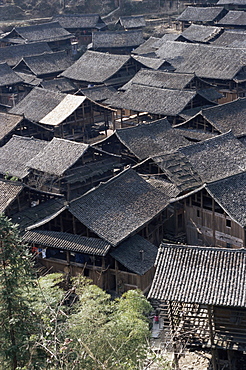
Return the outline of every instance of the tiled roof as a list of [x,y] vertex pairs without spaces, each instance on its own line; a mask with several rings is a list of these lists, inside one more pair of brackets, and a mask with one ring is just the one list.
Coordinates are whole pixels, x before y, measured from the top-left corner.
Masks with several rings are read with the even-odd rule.
[[190,21],[209,22],[213,21],[219,16],[220,16],[224,9],[223,7],[205,7],[189,6],[178,16],[177,20],[182,21]]
[[80,92],[84,95],[91,100],[100,102],[105,100],[111,97],[116,91],[116,89],[110,86],[100,85],[102,86],[96,86],[84,89],[80,89]]
[[178,196],[180,192],[180,190],[175,184],[170,182],[166,180],[153,178],[152,176],[141,175],[146,181],[156,188],[161,191],[166,195],[171,198],[174,198]]
[[73,234],[62,232],[49,231],[39,230],[33,231],[27,231],[23,236],[23,240],[28,243],[33,243],[38,244],[45,247],[55,248],[75,252],[83,253],[91,255],[105,256],[110,248],[110,244],[100,239],[94,238],[85,237]]
[[35,75],[27,73],[19,72],[16,71],[16,74],[22,79],[24,84],[29,85],[34,87],[36,86],[40,86],[42,79],[41,78],[37,78]]
[[55,78],[57,79],[48,80],[44,80],[41,85],[42,85],[42,87],[48,90],[60,92],[64,93],[73,92],[77,91],[77,87],[75,85],[71,80],[64,78]]
[[93,83],[103,83],[120,70],[125,63],[129,61],[130,57],[127,55],[118,55],[98,52],[92,51],[87,51],[70,67],[61,74],[62,76],[73,79],[71,80],[85,81]]
[[212,45],[222,46],[226,47],[235,48],[246,48],[246,32],[241,30],[241,32],[234,30],[226,30],[214,41],[213,41]]
[[175,72],[188,73],[195,73],[198,77],[214,79],[224,79],[228,80],[233,79],[246,63],[245,57],[246,53],[244,49],[238,49],[215,46],[213,44],[207,45],[203,44],[189,43],[174,41],[168,41],[160,47],[156,52],[159,57],[168,61],[176,69]]
[[108,49],[114,48],[135,47],[140,45],[144,42],[142,30],[132,30],[130,31],[113,31],[93,32],[92,35],[92,47],[94,50],[103,48]]
[[39,122],[46,125],[53,126],[57,126],[73,113],[85,100],[86,98],[82,96],[69,94],[65,94],[55,91],[47,90],[43,88],[35,87],[32,91],[13,108],[8,112],[16,114],[23,114],[28,119],[35,122]]
[[146,55],[150,54],[155,53],[156,50],[161,46],[162,42],[161,38],[159,38],[151,36],[150,38],[149,38],[143,43],[132,51],[134,54],[141,55]]
[[57,22],[51,22],[42,24],[19,27],[15,27],[6,37],[3,37],[7,39],[9,38],[13,38],[17,37],[14,34],[16,33],[22,38],[24,42],[47,42],[70,39],[73,36],[67,31]]
[[182,112],[185,108],[197,95],[196,91],[181,90],[167,89],[133,84],[124,92],[119,94],[119,93],[114,94],[111,98],[104,102],[114,108],[118,108],[129,109],[138,112],[146,112],[156,114],[171,116],[175,116]]
[[22,116],[6,113],[0,112],[0,140],[2,139],[13,130],[14,130],[17,125],[23,120],[23,118]]
[[15,114],[24,115],[28,119],[35,122],[38,122],[51,111],[64,99],[65,95],[58,92],[49,91],[42,88],[36,88],[32,89],[32,91],[13,108],[9,112]]
[[202,131],[204,130],[194,129],[187,129],[182,126],[184,124],[180,124],[176,126],[173,127],[180,131],[180,134],[186,138],[191,141],[204,141],[204,140],[212,138],[218,135],[217,133],[213,133],[208,131],[206,132]]
[[15,182],[7,181],[1,179],[0,182],[0,213],[1,213],[5,212],[6,208],[15,200],[18,195],[23,189],[23,184]]
[[65,209],[64,202],[64,198],[59,199],[55,198],[52,198],[34,207],[28,208],[15,214],[11,217],[13,222],[19,225],[22,231],[31,226],[40,222],[44,220],[47,220],[51,218],[62,210]]
[[54,137],[44,148],[42,151],[41,151],[27,163],[28,167],[41,171],[45,173],[52,174],[57,176],[61,176],[65,171],[75,164],[78,159],[82,157],[87,150],[89,146],[88,144],[80,143]]
[[103,174],[109,171],[113,171],[113,169],[119,169],[125,166],[124,165],[123,163],[119,163],[119,158],[118,158],[112,154],[113,155],[109,155],[109,157],[102,160],[93,162],[89,162],[78,168],[72,168],[66,171],[65,178],[66,181],[71,184],[77,182],[85,182],[89,179],[91,179],[95,177]]
[[66,69],[72,64],[72,60],[70,59],[65,51],[60,51],[52,53],[44,53],[40,55],[30,56],[25,57],[15,66],[14,71],[20,71],[21,66],[27,67],[34,75],[39,76],[54,73],[61,73]]
[[17,177],[21,179],[25,177],[29,172],[27,166],[27,162],[42,150],[49,143],[46,141],[32,138],[13,135],[13,136],[4,146],[0,148],[0,174],[6,174]]
[[245,282],[246,254],[245,250],[233,250],[204,247],[180,246],[174,245],[162,244],[158,251],[158,255],[156,261],[156,270],[154,279],[148,297],[164,301],[170,301],[205,304],[212,305],[239,307],[246,307],[246,289]]
[[2,48],[0,48],[0,63],[6,62],[8,65],[13,66],[17,64],[23,57],[41,54],[47,52],[51,52],[51,50],[47,43],[42,42],[39,43],[25,44],[21,45],[9,46]]
[[152,157],[153,160],[168,178],[176,187],[180,192],[183,191],[196,188],[202,184],[202,180],[198,173],[192,166],[188,159],[185,155],[178,151],[171,154],[161,155],[156,156]]
[[144,16],[121,16],[119,19],[121,25],[126,29],[136,28],[145,27],[146,25],[145,19]]
[[245,147],[239,140],[235,138],[231,132],[229,132],[210,139],[179,149],[180,152],[185,155],[195,170],[200,176],[204,182],[211,182],[246,171],[246,154]]
[[183,31],[180,36],[185,38],[187,40],[194,42],[208,42],[216,36],[220,34],[222,32],[222,28],[221,27],[211,26],[205,26],[201,25],[191,24],[188,28]]
[[154,57],[148,57],[140,55],[134,55],[133,53],[133,58],[144,66],[144,67],[149,68],[155,70],[161,69],[162,70],[174,70],[174,69],[171,65],[171,64],[160,58]]
[[232,26],[245,26],[246,24],[246,15],[245,11],[231,10],[218,22],[219,25]]
[[227,103],[204,109],[201,111],[201,115],[213,125],[219,132],[224,133],[231,130],[235,136],[241,136],[246,135],[246,123],[245,119],[246,111],[246,98],[241,98]]
[[122,88],[122,90],[127,90],[132,84],[136,84],[141,85],[153,87],[171,89],[185,89],[189,83],[191,83],[194,78],[194,74],[186,74],[169,72],[149,70],[147,69],[142,69],[137,72],[133,78],[126,84]]
[[71,29],[80,28],[85,29],[97,28],[101,29],[103,25],[105,28],[105,24],[102,20],[101,17],[97,14],[67,14],[65,15],[60,15],[53,17],[53,21],[55,22],[59,22],[62,27],[66,29]]
[[17,74],[9,67],[7,63],[2,63],[4,64],[0,64],[0,86],[6,86],[18,84],[23,82],[22,78]]
[[245,228],[246,224],[246,173],[243,172],[216,182],[206,185],[206,189],[211,195],[221,206],[229,215],[233,219],[240,225]]
[[155,121],[149,123],[127,128],[116,130],[116,135],[118,138],[129,150],[132,153],[138,158],[142,160],[151,156],[156,155],[160,153],[168,153],[174,151],[183,146],[189,145],[189,142],[181,136],[177,130],[172,129],[167,119],[163,119]]
[[134,235],[122,243],[109,254],[129,270],[139,275],[143,275],[154,266],[158,248],[145,239],[138,235]]
[[79,221],[103,239],[115,246],[130,236],[134,234],[163,210],[168,205],[168,198],[164,194],[153,187],[141,178],[137,173],[130,169],[127,169],[105,183],[101,183],[97,188],[93,189],[84,195],[70,203],[69,210]]

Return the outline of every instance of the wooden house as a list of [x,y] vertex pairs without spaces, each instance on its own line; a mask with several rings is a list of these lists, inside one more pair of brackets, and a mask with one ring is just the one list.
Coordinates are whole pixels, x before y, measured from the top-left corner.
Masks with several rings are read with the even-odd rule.
[[125,31],[130,30],[135,30],[142,29],[146,26],[145,17],[142,15],[135,16],[131,15],[133,16],[123,16],[119,17],[118,21],[116,22],[116,26],[120,26],[118,27],[125,30]]
[[138,84],[131,84],[128,89],[123,92],[118,92],[104,102],[106,104],[112,108],[117,109],[118,113],[118,120],[120,124],[120,127],[124,127],[123,125],[131,124],[134,116],[139,122],[149,120],[156,120],[165,117],[173,124],[179,123],[184,121],[181,115],[185,110],[198,107],[214,105],[215,103],[210,101],[194,90],[187,90],[153,87],[151,81],[149,86]]
[[246,136],[246,126],[245,122],[246,106],[246,98],[240,98],[228,103],[222,104],[212,107],[203,109],[196,115],[185,122],[175,127],[182,129],[183,128],[190,130],[200,130],[204,132],[219,133],[227,133],[230,129],[236,138],[242,138]]
[[142,30],[129,30],[127,31],[107,31],[92,33],[92,43],[87,47],[91,50],[110,53],[115,54],[130,54],[132,50],[140,45],[144,42]]
[[18,114],[22,115],[30,121],[38,123],[53,133],[55,137],[83,141],[95,136],[98,136],[101,131],[105,130],[109,127],[109,123],[113,125],[114,117],[114,110],[110,109],[90,100],[84,96],[65,94],[59,92],[36,87],[14,108],[10,109],[10,113]]
[[107,152],[113,153],[121,156],[124,162],[130,164],[135,164],[149,157],[154,156],[160,153],[167,153],[175,151],[179,148],[190,144],[188,140],[187,140],[181,135],[179,130],[172,129],[166,118],[160,120],[154,121],[144,124],[116,130],[113,134],[101,141],[94,144],[96,148],[99,147]]
[[[162,170],[168,180],[175,184],[183,195],[180,199],[176,199],[167,211],[169,215],[169,220],[166,225],[170,240],[176,240],[179,236],[188,241],[189,244],[202,245],[213,245],[241,247],[245,245],[245,237],[243,219],[245,211],[244,202],[244,194],[243,189],[244,185],[245,165],[245,146],[236,139],[230,133],[218,136],[214,138],[179,149],[179,151],[167,155],[159,156],[153,159]],[[227,182],[232,184],[225,189],[227,196],[228,205],[224,200],[223,206],[217,196],[212,194],[209,189],[215,186],[226,186]],[[231,207],[238,207],[236,212],[232,214]],[[235,180],[235,192],[232,190],[233,186]],[[221,193],[224,189],[220,188]]]
[[0,63],[6,63],[11,67],[13,67],[24,57],[42,54],[51,52],[51,50],[47,43],[43,42],[35,42],[31,44],[24,44],[9,46],[3,47],[5,48],[0,48]]
[[88,99],[101,103],[112,96],[116,91],[116,89],[115,88],[111,86],[102,85],[98,85],[96,86],[85,88],[83,88],[78,91],[78,94],[81,95],[81,94],[87,97],[88,97]]
[[133,54],[136,55],[152,56],[155,55],[155,51],[161,46],[162,42],[161,38],[159,38],[151,36],[139,46],[132,51]]
[[7,110],[5,109],[10,108],[16,105],[21,99],[25,93],[25,89],[22,78],[11,69],[7,64],[8,63],[4,63],[0,64],[0,103],[2,107],[2,110]]
[[224,95],[224,98],[220,99],[218,103],[222,103],[234,100],[241,95],[245,93],[245,78],[244,74],[245,64],[245,59],[244,50],[226,47],[212,46],[203,44],[176,42],[168,41],[160,47],[156,53],[161,58],[166,60],[175,68],[175,72],[188,73],[195,73],[197,76],[214,85],[218,91]]
[[58,22],[52,22],[48,23],[19,27],[15,27],[8,33],[4,35],[1,39],[1,46],[9,46],[21,44],[25,44],[41,42],[46,42],[53,51],[66,50],[71,51],[71,40],[74,36],[63,28]]
[[246,178],[245,171],[231,176],[205,185],[199,190],[185,196],[182,202],[184,211],[183,220],[183,227],[185,231],[188,243],[195,245],[202,245],[223,247],[232,248],[244,248],[246,245],[246,239],[245,230],[246,222],[245,201],[246,197],[245,188],[245,180]]
[[246,341],[244,333],[246,328],[245,275],[246,255],[245,250],[232,250],[193,246],[173,245],[163,243],[159,249],[156,261],[156,273],[148,297],[159,307],[164,318],[164,330],[168,332],[172,339],[174,355],[174,367],[178,369],[179,357],[178,352],[186,347],[196,349],[203,347],[211,351],[212,357],[211,365],[213,370],[229,369],[236,370],[245,368],[245,357]]
[[66,199],[69,200],[76,198],[85,192],[114,176],[115,172],[121,168],[120,157],[107,153],[92,147],[87,144],[79,143],[57,138],[54,138],[46,147],[26,164],[30,169],[30,173],[27,181],[29,186],[54,193],[64,194]]
[[51,79],[55,78],[72,64],[72,60],[69,57],[65,51],[59,51],[57,52],[45,53],[38,55],[26,57],[22,58],[15,66],[13,69],[16,72],[22,72],[22,73],[35,75],[35,76],[44,80]]
[[66,78],[55,78],[51,80],[43,80],[40,84],[44,89],[54,91],[58,91],[58,92],[71,94],[76,93],[78,89],[77,88],[75,84],[70,80]]
[[[33,225],[28,227],[24,240],[36,246],[42,246],[47,248],[45,259],[40,261],[48,268],[52,267],[53,271],[66,271],[74,274],[81,272],[90,277],[94,283],[107,290],[113,290],[120,293],[132,288],[139,288],[144,291],[148,290],[152,280],[154,271],[153,265],[157,250],[156,245],[158,245],[163,236],[163,211],[168,203],[169,197],[145,181],[132,170],[128,169],[76,199],[44,219],[40,219]],[[75,256],[78,251],[81,255]]]
[[22,180],[28,175],[29,171],[27,166],[27,162],[41,151],[48,143],[47,141],[28,137],[20,136],[13,135],[11,139],[3,146],[0,149],[0,172],[1,176],[6,178],[13,177]]
[[94,51],[87,51],[70,67],[61,74],[61,76],[70,79],[76,83],[79,88],[91,87],[91,86],[104,84],[116,87],[116,88],[121,86],[133,77],[136,72],[141,68],[141,64],[128,55],[120,55],[105,53]]
[[137,48],[135,48],[132,52],[132,54],[137,55],[139,55],[151,57],[156,57],[155,51],[156,52],[159,48],[159,47],[167,41],[175,41],[178,36],[177,34],[169,33],[171,34],[166,33],[168,34],[165,34],[160,38],[155,37],[151,36],[143,43]]
[[223,6],[227,9],[236,10],[245,10],[246,8],[246,4],[245,0],[219,0],[216,5]]
[[245,33],[244,31],[240,32],[238,31],[240,30],[225,30],[217,39],[213,41],[212,45],[221,46],[221,47],[240,48],[246,48],[246,42]]
[[64,14],[62,15],[58,15],[52,18],[54,22],[59,22],[60,25],[69,32],[74,35],[79,45],[88,45],[92,40],[92,33],[103,30],[107,27],[105,23],[102,19],[99,14]]
[[223,96],[215,90],[215,89],[212,85],[198,77],[194,74],[190,73],[176,73],[160,70],[149,70],[141,68],[132,79],[120,88],[120,90],[126,90],[133,84],[156,87],[160,88],[169,89],[190,90],[194,90],[207,99],[210,103],[216,101]]
[[[173,153],[172,160],[174,160],[173,165],[175,168],[175,156],[177,164],[179,161],[179,153],[182,157],[184,156],[189,163],[190,167],[190,173],[198,173],[203,182],[204,183],[208,183],[237,174],[246,170],[246,164],[245,159],[246,155],[245,146],[237,139],[234,136],[231,132],[227,132],[227,133],[219,135],[203,141],[179,148],[178,151]],[[165,161],[165,157],[163,156],[162,160]],[[176,173],[174,170],[174,174],[176,177]],[[183,176],[181,172],[179,176]],[[163,168],[165,165],[163,162]]]
[[230,10],[217,24],[225,28],[234,29],[246,29],[246,16],[245,11]]
[[[56,200],[57,202],[61,202],[59,195],[42,192],[35,189],[32,189],[20,182],[15,181],[11,181],[0,179],[0,213],[3,213],[7,216],[12,218],[13,217],[20,212],[24,212],[27,214],[30,212],[35,214],[34,208],[38,205],[43,205],[46,201],[50,202]],[[13,222],[18,222],[18,217],[16,217]],[[33,223],[35,221],[35,217],[32,220]],[[46,209],[47,210],[48,203],[47,202]]]
[[27,120],[23,118],[23,116],[8,113],[0,112],[0,147],[7,143],[13,135],[30,137],[32,136],[38,139],[42,139],[51,140],[52,138],[49,131],[46,130],[40,126],[33,122]]
[[192,23],[206,25],[216,25],[218,22],[227,12],[223,6],[213,7],[201,7],[189,6],[177,17],[177,21],[179,21],[180,22],[182,31],[186,28],[188,28]]
[[190,42],[204,43],[206,44],[211,42],[215,39],[219,37],[219,35],[223,33],[223,28],[215,26],[207,26],[195,24],[192,24],[187,28],[179,35],[175,41]]

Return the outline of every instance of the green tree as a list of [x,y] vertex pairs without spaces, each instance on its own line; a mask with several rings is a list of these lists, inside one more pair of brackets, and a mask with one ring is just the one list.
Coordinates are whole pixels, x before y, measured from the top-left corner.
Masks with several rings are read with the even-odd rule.
[[33,312],[27,298],[29,290],[33,284],[31,260],[26,247],[20,241],[17,227],[11,223],[7,217],[0,215],[0,327],[0,361],[2,369],[15,369],[24,365],[28,357],[31,344],[29,338],[34,329]]

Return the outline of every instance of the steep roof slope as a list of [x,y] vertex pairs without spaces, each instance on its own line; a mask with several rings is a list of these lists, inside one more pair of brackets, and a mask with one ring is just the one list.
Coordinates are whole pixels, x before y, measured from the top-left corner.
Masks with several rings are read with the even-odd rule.
[[14,135],[4,146],[0,148],[0,174],[6,174],[17,177],[21,179],[27,175],[29,171],[27,167],[27,162],[42,150],[49,143],[46,141],[33,138],[23,137]]
[[198,7],[188,6],[177,18],[177,20],[182,21],[192,21],[209,22],[213,21],[219,16],[220,16],[224,9],[223,7]]
[[64,71],[61,75],[65,77],[80,81],[85,81],[97,83],[102,83],[108,79],[116,73],[125,63],[129,61],[130,56],[126,55],[119,55],[104,53],[93,51],[88,51],[82,55],[74,64]]
[[179,134],[178,130],[172,129],[167,119],[162,119],[146,124],[144,124],[133,127],[116,130],[116,135],[123,144],[138,158],[142,160],[151,156],[161,153],[167,153],[178,149],[179,148],[190,144],[189,141]]
[[221,180],[206,185],[206,189],[210,194],[221,206],[230,216],[234,220],[242,227],[246,227],[246,173],[243,172]]
[[100,184],[97,188],[93,189],[81,197],[71,202],[69,209],[72,214],[86,226],[100,237],[115,246],[136,232],[165,208],[168,203],[168,198],[162,193],[142,179],[137,173],[130,169],[121,173],[105,183]]
[[53,174],[59,176],[61,175],[75,163],[87,150],[89,146],[88,144],[73,142],[68,140],[57,138],[53,138],[51,142],[48,143],[42,151],[41,151],[27,163],[28,167],[41,171],[45,173]]
[[21,64],[25,64],[30,70],[34,75],[38,76],[46,74],[55,73],[60,73],[66,69],[72,64],[72,60],[70,59],[65,51],[60,51],[52,53],[44,53],[40,55],[30,56],[25,57],[13,68],[17,71]]
[[246,51],[243,49],[238,49],[191,43],[177,42],[168,41],[158,49],[157,54],[160,57],[166,60],[176,68],[175,72],[188,73],[195,73],[198,77],[214,79],[233,79],[236,75],[246,63]]

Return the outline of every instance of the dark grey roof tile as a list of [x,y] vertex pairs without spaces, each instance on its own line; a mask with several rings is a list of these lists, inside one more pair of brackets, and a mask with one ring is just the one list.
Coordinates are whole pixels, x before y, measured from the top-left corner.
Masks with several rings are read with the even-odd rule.
[[138,235],[134,235],[122,243],[109,254],[129,270],[139,275],[143,275],[153,267],[155,262],[156,257],[158,248],[145,239]]
[[211,248],[162,244],[158,251],[158,255],[156,261],[156,270],[154,279],[148,297],[164,301],[171,301],[191,303],[197,303],[211,305],[241,307],[246,307],[246,291],[245,280],[246,256],[245,250],[234,250]]

